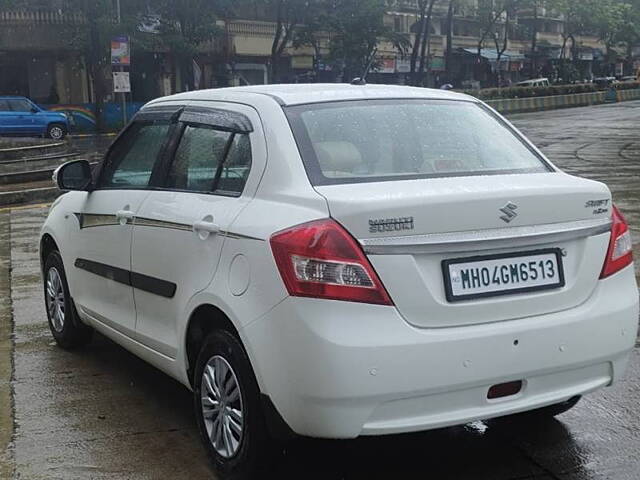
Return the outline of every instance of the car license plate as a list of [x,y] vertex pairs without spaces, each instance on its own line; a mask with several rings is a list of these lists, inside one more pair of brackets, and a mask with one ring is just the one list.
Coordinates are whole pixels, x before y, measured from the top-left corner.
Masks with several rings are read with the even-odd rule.
[[446,297],[449,302],[479,298],[536,291],[563,287],[565,283],[561,254],[559,249],[546,249],[537,251],[469,257],[442,261]]

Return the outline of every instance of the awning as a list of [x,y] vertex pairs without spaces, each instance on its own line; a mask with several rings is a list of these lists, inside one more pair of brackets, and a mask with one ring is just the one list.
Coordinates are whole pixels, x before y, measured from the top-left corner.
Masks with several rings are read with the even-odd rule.
[[[521,61],[525,59],[525,55],[517,52],[507,50],[500,56],[500,61]],[[483,48],[481,51],[481,56],[486,59],[492,62],[496,62],[498,55],[495,49],[491,49]],[[462,49],[468,53],[473,55],[477,55],[477,49],[467,48]]]

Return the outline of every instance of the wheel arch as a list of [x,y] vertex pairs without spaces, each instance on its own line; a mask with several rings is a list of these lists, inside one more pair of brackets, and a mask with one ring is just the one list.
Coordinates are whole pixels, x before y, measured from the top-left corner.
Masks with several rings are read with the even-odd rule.
[[56,251],[60,252],[60,250],[57,243],[51,234],[45,232],[41,237],[40,242],[39,249],[41,269],[43,271],[45,262],[48,256],[52,251]]
[[186,373],[191,387],[193,387],[193,371],[198,354],[203,341],[212,332],[218,330],[224,330],[236,337],[246,352],[246,348],[238,330],[228,315],[218,307],[210,303],[202,303],[194,309],[189,317],[185,331],[184,340],[184,349]]

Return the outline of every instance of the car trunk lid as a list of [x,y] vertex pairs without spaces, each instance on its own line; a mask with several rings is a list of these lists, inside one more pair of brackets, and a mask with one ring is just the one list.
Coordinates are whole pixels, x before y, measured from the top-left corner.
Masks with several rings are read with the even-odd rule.
[[[607,249],[611,202],[609,190],[602,184],[554,172],[534,174],[475,176],[317,186],[316,190],[326,198],[331,216],[343,225],[360,242],[400,312],[409,323],[422,327],[444,327],[506,320],[553,312],[573,307],[585,301],[595,288]],[[478,298],[452,299],[447,296],[447,280],[443,272],[443,263],[475,259],[480,255],[496,258],[525,255],[540,251],[555,252],[562,267],[563,285],[552,288]]]

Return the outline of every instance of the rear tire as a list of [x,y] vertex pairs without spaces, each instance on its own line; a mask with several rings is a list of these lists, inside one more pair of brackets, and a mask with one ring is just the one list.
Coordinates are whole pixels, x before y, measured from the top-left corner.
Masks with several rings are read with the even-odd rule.
[[67,134],[67,130],[65,126],[61,124],[52,124],[47,127],[46,136],[51,139],[56,140],[60,140],[64,139]]
[[93,334],[93,329],[82,323],[78,316],[74,303],[70,295],[61,255],[55,249],[48,256],[45,262],[43,283],[44,287],[45,306],[50,330],[56,342],[61,348],[70,350],[87,345],[91,341]]
[[266,468],[273,445],[269,438],[260,400],[259,389],[248,358],[244,349],[240,343],[232,334],[221,330],[211,334],[205,339],[197,359],[194,374],[194,408],[201,439],[209,455],[215,469],[223,478],[247,479]]

